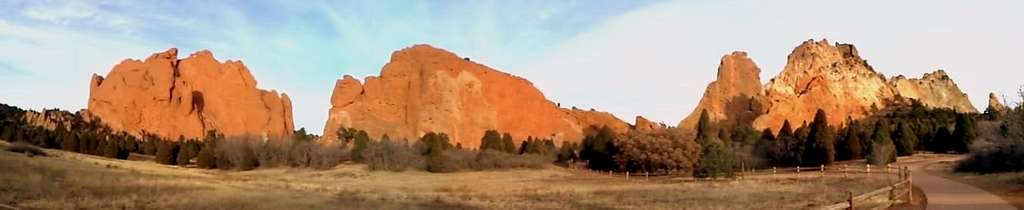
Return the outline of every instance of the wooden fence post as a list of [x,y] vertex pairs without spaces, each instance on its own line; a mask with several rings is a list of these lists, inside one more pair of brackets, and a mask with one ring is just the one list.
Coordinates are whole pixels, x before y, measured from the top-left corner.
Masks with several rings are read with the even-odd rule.
[[776,173],[776,168],[774,165],[772,168],[772,176],[775,177]]
[[625,174],[626,181],[627,180],[629,180],[629,175],[630,177],[629,172],[630,171],[626,171]]
[[820,171],[822,176],[824,176],[825,172],[825,168],[823,164],[821,165],[820,166]]
[[843,177],[845,178],[849,177],[847,175],[847,166],[845,163],[842,168],[843,173]]
[[854,210],[854,198],[853,193],[852,191],[848,191],[848,196],[849,210]]
[[907,169],[907,178],[908,184],[907,182],[908,192],[908,203],[912,203],[913,201],[913,184],[911,173],[913,173],[909,170],[909,166]]
[[647,171],[645,171],[645,180],[649,180],[649,172]]
[[869,174],[870,174],[871,166],[870,164],[866,164],[866,173]]

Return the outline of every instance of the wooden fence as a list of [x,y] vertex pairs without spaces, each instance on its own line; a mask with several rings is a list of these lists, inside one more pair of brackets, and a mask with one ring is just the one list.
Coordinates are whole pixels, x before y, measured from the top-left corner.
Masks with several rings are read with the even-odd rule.
[[[884,166],[836,164],[830,166],[820,165],[816,167],[798,167],[779,168],[775,167],[762,169],[748,169],[744,168],[734,173],[734,177],[730,179],[758,178],[775,178],[779,177],[798,178],[807,178],[829,176],[841,176],[846,177],[856,175],[876,175],[889,176],[896,179],[892,184],[873,191],[858,195],[848,191],[846,201],[832,204],[819,208],[824,210],[854,209],[853,207],[864,209],[883,209],[899,203],[912,202],[913,196],[911,173],[908,167],[903,167],[888,165]],[[649,172],[643,172],[630,174],[630,172],[618,173],[611,171],[594,171],[586,170],[591,173],[622,177],[628,180],[640,178],[644,180],[654,177],[672,177],[683,178],[689,175],[666,172],[653,173]],[[906,199],[901,199],[902,195],[906,195]],[[696,181],[701,179],[691,178]]]

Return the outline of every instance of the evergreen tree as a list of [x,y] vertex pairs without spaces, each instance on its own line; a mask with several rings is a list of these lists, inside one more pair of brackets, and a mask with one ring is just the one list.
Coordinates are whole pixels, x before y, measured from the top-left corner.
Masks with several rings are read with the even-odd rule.
[[363,130],[358,130],[352,137],[353,141],[353,147],[350,152],[351,158],[358,162],[362,162],[363,158],[362,152],[365,150],[370,142],[371,141],[367,132]]
[[713,138],[710,118],[707,109],[701,111],[701,114],[697,124],[697,132],[696,130],[697,143],[701,144],[703,147],[707,142]]
[[956,117],[956,124],[955,129],[952,134],[952,150],[959,153],[968,153],[970,144],[979,136],[976,124],[973,118],[967,114],[958,114]]
[[909,156],[914,154],[915,147],[918,143],[917,136],[909,126],[907,123],[900,122],[897,127],[894,133],[896,139],[894,143],[897,150],[897,156]]
[[503,151],[510,154],[514,154],[516,153],[516,149],[513,138],[512,137],[509,133],[504,133],[502,137],[502,145]]
[[616,155],[620,152],[615,143],[616,134],[608,126],[602,126],[597,130],[596,134],[587,135],[582,142],[582,147],[579,154],[581,160],[587,160],[587,167],[591,169],[600,170],[613,170],[619,168],[613,158]]
[[826,113],[822,110],[818,109],[815,115],[814,120],[810,126],[808,138],[805,142],[805,148],[802,163],[813,166],[825,164],[826,165],[830,164],[834,161],[835,153],[833,131],[828,125]]
[[498,131],[494,130],[486,130],[484,135],[481,139],[481,143],[479,149],[480,151],[484,151],[489,149],[493,150],[504,151],[504,146],[502,142],[501,135]]
[[712,139],[703,146],[700,157],[697,162],[693,172],[693,177],[717,177],[721,176],[728,177],[732,177],[733,175],[735,156],[734,152],[728,147],[719,141]]
[[155,158],[156,162],[163,164],[170,165],[177,165],[177,156],[179,152],[180,146],[177,142],[164,141],[159,145]]
[[866,158],[868,163],[878,165],[896,162],[896,147],[891,139],[891,135],[887,124],[883,120],[876,123],[875,129],[872,135],[872,141],[871,141],[869,153]]

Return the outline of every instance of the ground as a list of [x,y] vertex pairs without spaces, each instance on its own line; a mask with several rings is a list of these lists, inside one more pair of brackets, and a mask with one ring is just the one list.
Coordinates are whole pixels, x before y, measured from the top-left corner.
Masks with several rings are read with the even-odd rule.
[[[948,155],[931,155],[933,160],[921,167],[922,172],[953,182],[961,183],[969,185],[968,187],[944,187],[944,189],[955,189],[976,188],[992,195],[997,196],[999,200],[994,202],[1000,202],[1001,208],[1011,208],[1024,209],[1024,172],[1017,172],[986,174],[982,174],[953,172],[953,168],[957,161],[964,156]],[[994,209],[997,207],[975,207],[974,209]],[[979,202],[984,199],[971,199],[975,202]],[[1005,205],[1013,205],[1009,207]]]
[[863,193],[889,184],[885,180],[861,177],[843,178],[839,176],[788,178],[750,178],[728,181],[690,181],[674,178],[631,179],[551,166],[544,169],[465,172],[438,174],[417,171],[391,172],[368,171],[364,165],[345,164],[329,170],[278,168],[238,171],[207,170],[161,165],[148,161],[117,160],[47,149],[49,156],[30,156],[0,150],[0,204],[31,209],[255,209],[677,209],[810,209],[844,200],[846,191]]

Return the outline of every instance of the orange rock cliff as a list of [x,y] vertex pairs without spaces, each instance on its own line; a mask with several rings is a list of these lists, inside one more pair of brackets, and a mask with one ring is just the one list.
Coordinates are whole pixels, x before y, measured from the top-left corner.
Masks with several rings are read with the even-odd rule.
[[246,136],[267,139],[288,138],[294,130],[291,101],[286,94],[258,89],[256,80],[241,61],[229,61],[222,63],[216,60],[210,51],[199,51],[184,59],[177,59],[177,49],[172,48],[164,52],[155,53],[143,61],[128,59],[115,66],[105,77],[93,75],[90,87],[88,114],[97,117],[114,129],[124,131],[137,136],[147,132],[176,141],[180,137],[202,139],[208,130],[215,130],[227,136]]
[[553,138],[557,141],[577,141],[583,138],[583,130],[590,125],[606,125],[621,133],[629,129],[629,125],[609,113],[591,110],[565,109],[546,99],[544,95],[527,80],[462,58],[450,52],[427,45],[416,45],[392,53],[390,61],[381,69],[380,76],[369,76],[361,81],[348,75],[337,81],[330,101],[331,105],[324,131],[324,139],[336,140],[338,129],[345,127],[366,130],[374,139],[386,134],[391,138],[414,140],[428,132],[442,132],[449,135],[453,144],[458,143],[471,148],[477,147],[485,131],[491,129],[509,133],[518,141],[528,137]]

